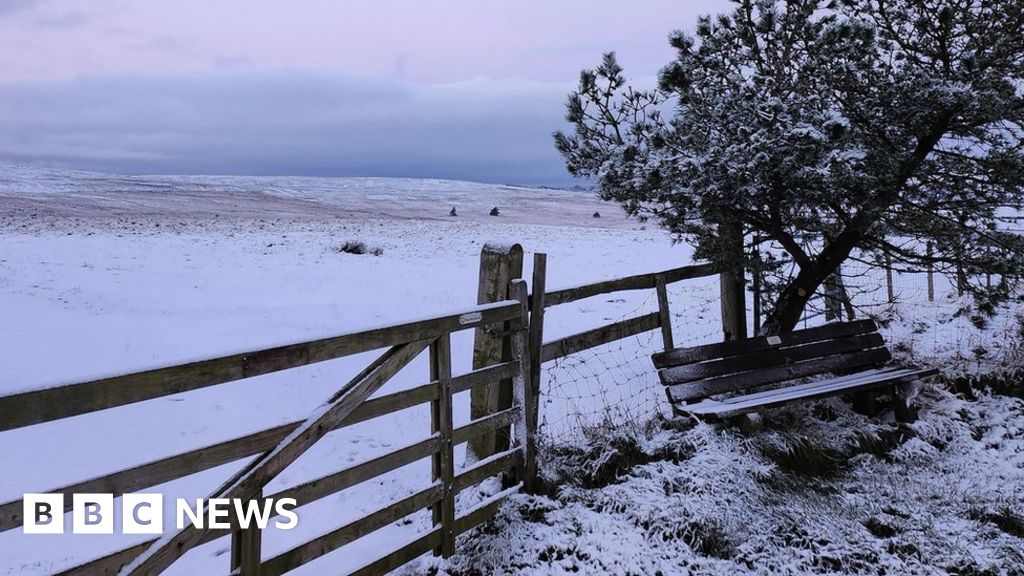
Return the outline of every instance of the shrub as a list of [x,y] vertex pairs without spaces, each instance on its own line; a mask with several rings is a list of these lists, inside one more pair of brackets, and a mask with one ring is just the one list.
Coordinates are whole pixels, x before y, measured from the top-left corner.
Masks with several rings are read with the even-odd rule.
[[376,246],[372,246],[368,247],[363,241],[347,241],[334,249],[337,253],[343,253],[359,255],[368,254],[375,256],[379,256],[383,254],[383,248]]

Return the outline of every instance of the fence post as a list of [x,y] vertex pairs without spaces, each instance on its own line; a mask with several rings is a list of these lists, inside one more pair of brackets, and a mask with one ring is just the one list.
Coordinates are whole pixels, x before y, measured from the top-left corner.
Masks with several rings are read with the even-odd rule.
[[[519,244],[504,246],[487,243],[481,250],[478,292],[478,305],[509,299],[509,282],[522,277],[523,251]],[[473,369],[478,369],[511,360],[511,339],[508,334],[512,323],[506,323],[476,327],[474,339]],[[471,418],[475,420],[490,415],[512,405],[512,380],[503,381],[472,389],[470,402]],[[473,462],[507,449],[509,442],[507,430],[501,430],[484,434],[468,442],[466,462]]]
[[825,317],[826,321],[842,320],[842,306],[837,273],[833,273],[828,276],[823,284],[823,291],[825,307]]
[[761,282],[762,270],[759,245],[759,237],[755,237],[755,243],[752,257],[753,261],[752,278],[752,290],[753,294],[752,303],[753,308],[752,312],[753,318],[753,333],[758,335],[761,331],[762,315],[762,291]]
[[442,485],[442,499],[432,508],[433,524],[441,527],[442,539],[440,549],[435,549],[434,554],[447,558],[454,553],[455,543],[454,528],[455,518],[454,495],[453,491],[454,465],[452,436],[453,422],[452,408],[450,335],[446,333],[436,339],[430,346],[430,380],[438,382],[438,398],[431,403],[431,414],[432,432],[441,436],[441,449],[432,457],[432,477],[435,482],[440,481]]
[[532,397],[528,424],[535,432],[539,418],[539,401],[541,382],[541,373],[543,358],[543,335],[545,304],[546,280],[546,254],[535,252],[534,257],[530,302],[529,329],[529,346],[530,378]]
[[929,302],[934,302],[934,280],[933,276],[934,272],[934,267],[932,259],[933,257],[933,245],[930,241],[926,243],[927,276],[927,293]]
[[[239,576],[259,576],[261,565],[261,552],[262,534],[260,528],[251,522],[246,529],[240,529],[232,531],[231,544],[231,574]],[[262,490],[253,496],[252,501],[262,505]]]
[[659,273],[655,279],[659,310],[659,320],[663,342],[663,350],[668,351],[674,349],[674,341],[671,323],[671,318],[667,293],[667,288],[664,276]]
[[523,482],[523,486],[526,491],[532,491],[536,475],[536,455],[535,448],[536,418],[532,415],[536,414],[534,383],[531,377],[532,364],[527,333],[527,327],[531,320],[529,316],[529,307],[526,282],[522,280],[514,280],[510,287],[510,296],[521,303],[520,329],[516,330],[513,341],[513,358],[519,362],[518,376],[515,380],[515,401],[519,405],[521,414],[520,421],[515,424],[517,444],[523,449],[522,465],[517,471],[518,479]]
[[894,288],[894,284],[891,255],[887,249],[884,254],[887,288],[888,303],[893,304],[895,301]]
[[744,251],[742,225],[737,222],[724,222],[719,225],[719,232],[722,246],[728,252],[723,260],[730,263],[720,271],[720,285],[722,325],[724,340],[737,340],[746,339],[745,279],[742,263],[744,259]]

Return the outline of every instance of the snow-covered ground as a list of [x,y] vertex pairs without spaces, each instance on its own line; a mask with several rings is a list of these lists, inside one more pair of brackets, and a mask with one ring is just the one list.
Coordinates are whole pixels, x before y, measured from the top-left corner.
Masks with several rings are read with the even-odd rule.
[[[474,306],[479,252],[484,242],[520,242],[526,250],[549,253],[549,286],[556,287],[687,264],[687,251],[671,245],[663,232],[644,229],[589,193],[511,188],[465,183],[371,180],[301,180],[294,189],[275,188],[270,196],[257,191],[259,180],[227,178],[228,185],[195,185],[200,178],[125,178],[101,175],[9,169],[0,194],[0,394],[309,339]],[[206,445],[303,417],[370,360],[364,355],[0,434],[0,500],[7,501],[155,458]],[[270,489],[293,485],[423,438],[430,430],[425,406],[334,433],[276,480]],[[269,556],[427,485],[430,467],[426,461],[303,509],[299,529],[267,535],[264,554]],[[32,537],[15,530],[0,534],[0,574],[45,573],[136,540],[130,537]],[[552,313],[548,335],[555,337],[602,324],[606,316],[627,315],[646,294]],[[416,525],[394,527],[309,566],[305,573],[317,573],[326,566],[358,566],[402,535],[424,527],[425,517]],[[155,488],[169,495],[200,496],[211,490],[238,464]],[[224,568],[225,539],[199,549],[175,569],[186,575]],[[426,382],[428,371],[423,357],[385,386],[384,393]],[[455,373],[470,369],[472,336],[463,331],[453,339]],[[360,240],[383,249],[381,256],[343,254],[335,249],[347,240]],[[468,419],[468,399],[464,393],[456,407],[456,425]],[[459,192],[458,217],[448,217],[454,190]],[[438,218],[398,218],[396,214],[423,215],[434,211]],[[249,204],[244,214],[221,208]],[[279,198],[290,198],[287,210],[279,211]],[[496,204],[502,212],[497,218],[486,215]],[[161,182],[151,191],[141,183]]]
[[[468,307],[475,302],[478,254],[484,242],[520,242],[528,254],[547,252],[550,289],[689,264],[689,249],[672,245],[664,231],[644,227],[586,192],[529,189],[460,182],[374,179],[119,176],[0,166],[0,394],[321,337]],[[0,502],[302,418],[369,361],[367,354],[0,434]],[[636,554],[689,554],[687,546],[626,524],[607,505],[587,508],[586,499],[602,498],[602,487],[569,491],[551,501],[520,500],[522,506],[557,506],[567,512],[544,515],[553,523],[509,523],[510,509],[482,543],[435,567],[457,574],[498,570],[482,558],[490,545],[536,555],[509,572],[558,573],[571,571],[563,544],[573,537],[619,541],[606,562],[577,564],[583,572],[654,573]],[[579,433],[610,415],[633,430],[664,410],[663,397],[647,358],[659,341],[652,333],[547,366],[542,417],[551,439]],[[652,443],[690,442],[699,448],[673,464],[696,485],[664,493],[687,502],[653,500],[681,514],[704,502],[691,494],[730,499],[748,489],[747,479],[773,474],[739,439],[703,427],[680,438],[658,433]],[[331,434],[271,484],[271,491],[319,476],[423,438],[429,432],[429,416],[424,406]],[[263,553],[266,558],[426,486],[430,467],[426,460],[301,509],[299,529],[267,532]],[[952,314],[962,303],[944,299],[933,307],[943,322],[932,322],[912,303],[904,304],[888,332],[916,357],[934,358],[960,370],[949,348],[964,349],[936,330],[950,330],[1014,361],[1014,312],[980,331],[965,315]],[[131,536],[26,536],[16,530],[0,533],[0,574],[44,574],[137,541]],[[598,297],[551,309],[545,320],[549,340],[655,308],[653,296],[645,291]],[[676,336],[686,345],[712,341],[718,336],[717,284],[710,278],[671,286]],[[356,567],[429,525],[424,513],[409,523],[391,526],[295,572],[313,574]],[[1010,494],[1020,494],[1020,443],[1001,442],[970,447],[959,466],[983,452],[982,468],[1003,457]],[[227,567],[227,539],[195,549],[171,573],[222,573]],[[171,496],[203,496],[240,466],[239,462],[153,489]],[[1000,438],[1019,435],[1020,424],[1011,400],[963,408],[1005,419]],[[385,387],[383,394],[427,381],[426,359],[420,358]],[[455,373],[470,368],[471,334],[459,333],[453,339]],[[632,508],[665,477],[621,484],[636,494],[614,496]],[[383,249],[381,256],[338,253],[337,247],[352,239]],[[736,499],[738,520],[763,510],[764,503]],[[468,420],[468,396],[456,399],[456,425]],[[866,482],[880,465],[871,463],[848,482]],[[554,543],[548,560],[529,540]],[[634,543],[642,553],[618,555]],[[922,468],[941,475],[934,460]],[[941,396],[934,405],[953,406]],[[923,319],[922,326],[899,318]]]

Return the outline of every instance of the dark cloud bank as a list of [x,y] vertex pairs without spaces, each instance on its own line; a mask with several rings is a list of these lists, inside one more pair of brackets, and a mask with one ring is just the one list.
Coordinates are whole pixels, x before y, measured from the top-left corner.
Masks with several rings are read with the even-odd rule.
[[364,175],[450,178],[499,182],[566,185],[572,182],[552,144],[551,132],[563,126],[563,101],[571,86],[483,79],[449,85],[423,86],[383,80],[300,73],[282,73],[270,75],[219,74],[215,76],[180,79],[137,78],[91,78],[60,82],[0,84],[0,160],[130,173],[283,174],[355,176]]

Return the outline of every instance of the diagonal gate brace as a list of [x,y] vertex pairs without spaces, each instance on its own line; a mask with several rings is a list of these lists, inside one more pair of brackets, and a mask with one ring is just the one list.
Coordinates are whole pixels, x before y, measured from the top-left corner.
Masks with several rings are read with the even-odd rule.
[[[251,462],[215,491],[209,498],[251,499],[269,482],[337,425],[393,376],[408,364],[431,343],[429,339],[398,345],[391,348],[310,414],[308,418],[276,446]],[[199,544],[209,527],[197,528],[192,524],[160,538],[119,572],[119,576],[138,576],[159,574],[189,550]],[[207,516],[208,500],[202,511],[203,516]]]

